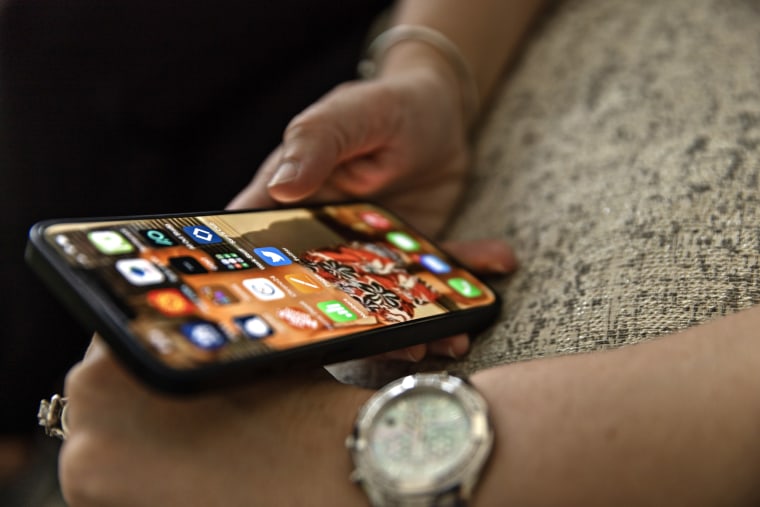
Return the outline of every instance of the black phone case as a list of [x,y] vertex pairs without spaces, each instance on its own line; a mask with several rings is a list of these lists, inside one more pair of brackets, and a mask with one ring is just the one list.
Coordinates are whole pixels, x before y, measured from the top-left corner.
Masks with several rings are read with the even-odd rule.
[[148,384],[162,391],[177,394],[187,394],[243,382],[263,375],[330,364],[373,355],[408,346],[462,333],[476,333],[486,328],[497,316],[501,306],[498,293],[485,283],[494,294],[495,300],[492,304],[396,324],[387,327],[363,331],[345,336],[230,362],[211,364],[192,369],[176,369],[168,367],[150,354],[125,325],[129,319],[111,300],[110,296],[85,276],[83,270],[72,267],[45,239],[44,232],[47,227],[57,224],[133,220],[148,220],[172,217],[191,217],[251,212],[255,210],[189,213],[49,220],[35,224],[30,230],[25,257],[28,264],[61,302],[83,325],[89,332],[96,331],[109,344],[116,354],[129,369]]

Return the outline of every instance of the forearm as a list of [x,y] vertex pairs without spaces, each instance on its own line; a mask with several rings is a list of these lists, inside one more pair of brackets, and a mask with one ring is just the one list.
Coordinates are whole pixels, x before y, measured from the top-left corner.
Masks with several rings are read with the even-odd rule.
[[472,379],[490,402],[497,431],[497,444],[484,480],[479,487],[476,505],[551,505],[616,506],[635,505],[757,505],[760,469],[760,308],[755,309],[649,343],[610,351],[514,364],[477,373]]
[[433,1],[405,0],[399,4],[393,20],[394,24],[424,25],[442,33],[458,47],[473,74],[481,100],[488,97],[505,65],[515,53],[519,44],[540,8],[544,4],[544,0],[437,0]]

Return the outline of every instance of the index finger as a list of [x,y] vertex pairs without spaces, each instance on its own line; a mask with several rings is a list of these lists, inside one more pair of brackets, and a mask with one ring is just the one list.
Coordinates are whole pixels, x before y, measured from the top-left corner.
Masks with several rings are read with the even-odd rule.
[[280,145],[272,152],[262,164],[249,184],[238,194],[231,201],[226,208],[231,209],[266,208],[270,208],[275,207],[277,203],[271,196],[268,191],[268,184],[278,167],[282,157],[282,148]]
[[293,119],[285,131],[282,150],[282,160],[268,184],[270,194],[279,202],[291,202],[301,200],[314,194],[322,188],[336,168],[347,161],[363,156],[376,150],[395,135],[402,115],[394,94],[388,87],[368,82],[358,83],[354,82],[339,86]]

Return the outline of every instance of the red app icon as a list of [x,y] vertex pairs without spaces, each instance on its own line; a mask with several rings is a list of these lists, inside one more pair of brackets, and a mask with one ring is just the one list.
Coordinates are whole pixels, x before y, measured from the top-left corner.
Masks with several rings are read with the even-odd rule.
[[393,225],[391,221],[386,217],[378,212],[374,211],[365,211],[360,214],[363,221],[368,225],[376,229],[382,230],[386,230],[390,229]]
[[317,330],[323,327],[318,320],[305,311],[296,307],[286,307],[279,309],[276,313],[277,317],[284,322],[297,329],[310,330]]
[[189,315],[195,313],[195,307],[179,290],[171,288],[172,289],[161,289],[153,290],[147,293],[147,299],[150,305],[166,316],[171,317],[176,317]]

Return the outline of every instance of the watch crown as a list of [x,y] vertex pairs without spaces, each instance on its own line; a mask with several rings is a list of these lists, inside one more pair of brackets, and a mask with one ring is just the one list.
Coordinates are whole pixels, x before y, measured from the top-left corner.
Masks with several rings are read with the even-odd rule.
[[349,477],[350,480],[355,483],[359,483],[362,482],[362,477],[358,469],[354,469],[351,473]]
[[345,441],[345,447],[351,451],[361,451],[365,449],[367,445],[366,439],[357,436],[352,434],[347,437]]

